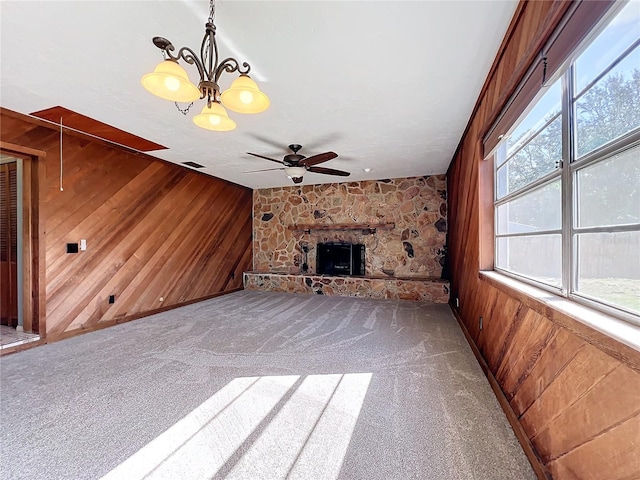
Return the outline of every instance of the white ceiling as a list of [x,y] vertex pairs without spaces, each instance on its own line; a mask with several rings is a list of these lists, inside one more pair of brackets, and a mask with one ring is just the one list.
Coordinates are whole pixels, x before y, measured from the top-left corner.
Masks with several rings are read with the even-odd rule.
[[[0,105],[24,114],[60,105],[170,148],[150,154],[174,162],[192,161],[205,165],[204,172],[254,189],[292,184],[282,171],[242,173],[278,165],[244,154],[248,151],[281,159],[290,143],[302,143],[304,156],[333,150],[340,156],[320,166],[350,171],[349,180],[379,179],[445,173],[471,113],[483,83],[517,5],[517,1],[254,1],[218,0],[215,8],[220,57],[233,56],[252,65],[252,76],[271,99],[271,107],[260,115],[229,114],[239,125],[233,132],[208,132],[196,127],[190,119],[201,110],[203,101],[196,103],[186,118],[171,103],[157,98],[142,89],[140,78],[162,60],[161,52],[150,42],[153,36],[167,37],[178,48],[186,46],[199,50],[208,13],[208,1],[4,1],[0,2],[1,29],[0,48]],[[342,182],[345,178],[306,173],[303,184]],[[235,77],[225,74],[220,83],[224,90]],[[188,67],[193,82],[197,83],[195,67]]]

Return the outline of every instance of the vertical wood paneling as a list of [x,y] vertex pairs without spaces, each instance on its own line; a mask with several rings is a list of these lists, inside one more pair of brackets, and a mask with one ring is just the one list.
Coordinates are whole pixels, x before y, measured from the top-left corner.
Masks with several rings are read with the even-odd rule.
[[[47,334],[53,339],[84,329],[96,328],[139,316],[143,313],[242,288],[242,271],[251,269],[251,223],[252,193],[249,189],[177,166],[79,135],[65,133],[63,139],[64,191],[59,190],[59,132],[38,121],[1,109],[1,140],[47,152],[46,183],[39,191],[45,200],[44,221],[46,225],[46,274]],[[74,254],[66,254],[66,243],[87,239],[87,251]],[[114,304],[107,303],[109,295],[117,296]]]
[[[448,260],[450,268],[452,297],[458,297],[461,305],[457,310],[465,326],[523,427],[546,474],[555,479],[640,479],[640,373],[621,361],[619,356],[592,345],[550,317],[551,313],[544,310],[533,311],[521,298],[493,286],[478,275],[478,270],[487,264],[486,251],[492,252],[492,244],[482,246],[480,242],[493,239],[483,222],[492,222],[492,208],[488,216],[481,213],[487,210],[486,185],[481,185],[488,170],[484,164],[481,139],[523,76],[532,60],[571,2],[557,0],[544,2],[521,2],[496,60],[448,172]],[[483,316],[483,330],[479,329],[478,316]]]

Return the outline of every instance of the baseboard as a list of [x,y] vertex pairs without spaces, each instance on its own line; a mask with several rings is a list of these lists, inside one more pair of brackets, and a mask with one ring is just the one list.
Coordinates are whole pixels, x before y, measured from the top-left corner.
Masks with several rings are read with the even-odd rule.
[[508,400],[501,389],[499,384],[489,367],[455,308],[450,305],[452,312],[464,334],[481,368],[485,374],[493,391],[509,422],[531,465],[539,480],[552,480],[551,475],[537,455],[529,438],[518,419],[517,415],[512,408]]
[[237,288],[221,292],[179,303],[119,318],[101,322],[93,325],[59,333],[49,333],[46,337],[46,343],[51,343],[70,338],[79,335],[99,330],[120,324],[125,323],[142,318],[177,308],[183,307],[191,304],[207,300],[228,294],[234,293],[243,290],[242,286]]
[[38,346],[43,345],[47,342],[43,337],[41,339],[24,343],[11,347],[7,347],[0,349],[0,357],[11,354],[26,350]]

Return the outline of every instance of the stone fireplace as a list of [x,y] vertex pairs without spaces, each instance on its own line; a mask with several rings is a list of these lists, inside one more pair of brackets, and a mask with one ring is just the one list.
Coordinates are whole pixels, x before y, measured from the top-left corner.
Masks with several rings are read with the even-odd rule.
[[[385,298],[401,298],[445,302],[448,297],[448,282],[441,279],[446,253],[446,175],[429,176],[328,184],[282,187],[254,190],[253,271],[245,273],[245,287],[271,290]],[[358,245],[364,250],[360,263],[349,264],[350,275],[346,275],[346,264],[330,273],[318,262],[322,246],[327,244]]]

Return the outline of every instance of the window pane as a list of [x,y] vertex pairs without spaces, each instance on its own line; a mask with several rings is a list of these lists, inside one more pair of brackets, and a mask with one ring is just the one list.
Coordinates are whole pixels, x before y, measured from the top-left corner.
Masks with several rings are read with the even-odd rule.
[[581,92],[584,87],[593,80],[640,37],[640,9],[636,2],[631,2],[621,10],[607,27],[596,39],[580,56],[576,62],[576,92]]
[[577,227],[585,227],[632,224],[640,223],[640,145],[615,155],[606,160],[597,163],[577,171],[576,187],[577,191]]
[[561,234],[556,234],[545,235],[506,237],[497,238],[496,267],[522,275],[552,286],[561,286],[562,256]]
[[622,307],[640,314],[640,232],[635,232],[595,233],[578,235],[578,277],[577,292],[585,294],[610,304]]
[[527,185],[558,168],[558,163],[562,158],[561,118],[558,117],[536,136],[530,140],[528,144],[498,169],[497,184],[498,199]]
[[507,174],[508,168],[506,166],[500,167],[497,172],[496,179],[496,198],[498,199],[504,197],[508,193],[507,186]]
[[560,80],[559,80],[549,87],[546,93],[537,101],[532,109],[522,121],[517,126],[515,130],[508,135],[506,143],[507,145],[507,156],[509,156],[523,144],[527,142],[542,126],[554,116],[560,112],[561,108],[561,97],[562,93]]
[[524,233],[537,231],[561,229],[561,213],[562,209],[561,198],[561,182],[559,178],[551,183],[538,188],[497,208],[497,234],[518,233]]
[[575,103],[577,150],[577,156],[581,156],[630,131],[640,126],[640,47],[637,47],[616,67],[581,96]]

